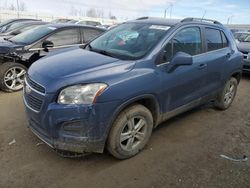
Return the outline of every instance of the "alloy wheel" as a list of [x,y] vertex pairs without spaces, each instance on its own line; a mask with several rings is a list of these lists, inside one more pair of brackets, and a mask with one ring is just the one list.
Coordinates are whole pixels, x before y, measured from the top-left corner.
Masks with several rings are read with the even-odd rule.
[[138,116],[137,117],[133,117],[127,120],[127,121],[125,124],[120,136],[120,144],[123,149],[127,151],[130,151],[138,147],[144,140],[146,136],[147,132],[147,128],[146,119],[145,121],[144,117]]
[[26,74],[26,70],[21,67],[16,66],[11,68],[5,73],[4,79],[4,83],[6,87],[10,90],[15,91],[22,89],[25,75]]
[[231,104],[234,98],[236,92],[236,88],[233,82],[230,82],[228,85],[227,90],[226,88],[226,93],[224,97],[224,103],[226,106]]

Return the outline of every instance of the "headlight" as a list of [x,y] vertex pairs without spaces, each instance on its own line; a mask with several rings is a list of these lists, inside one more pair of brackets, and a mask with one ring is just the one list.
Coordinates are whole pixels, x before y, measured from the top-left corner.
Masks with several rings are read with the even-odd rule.
[[90,104],[94,103],[99,95],[107,88],[107,84],[101,83],[92,83],[94,84],[79,85],[71,86],[64,89],[60,92],[58,99],[58,103],[61,104]]

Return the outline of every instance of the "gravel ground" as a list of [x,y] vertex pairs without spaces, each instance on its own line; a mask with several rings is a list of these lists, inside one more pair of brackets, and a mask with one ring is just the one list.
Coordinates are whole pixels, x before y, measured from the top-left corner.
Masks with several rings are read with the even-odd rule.
[[[250,187],[250,80],[250,76],[244,76],[240,84],[236,99],[231,108],[226,111],[218,111],[208,106],[204,106],[176,117],[162,124],[155,130],[147,147],[137,156],[128,160],[120,161],[115,159],[107,153],[101,154],[92,154],[82,158],[76,159],[63,158],[59,156],[53,151],[32,134],[27,127],[21,92],[8,94],[0,92],[0,187],[6,188],[11,187],[101,187],[147,188],[166,187],[220,187],[233,188]],[[234,162],[220,157],[221,154],[236,158],[240,158],[244,155],[249,157],[248,161],[244,162]],[[15,139],[16,142],[11,145],[8,144]]]

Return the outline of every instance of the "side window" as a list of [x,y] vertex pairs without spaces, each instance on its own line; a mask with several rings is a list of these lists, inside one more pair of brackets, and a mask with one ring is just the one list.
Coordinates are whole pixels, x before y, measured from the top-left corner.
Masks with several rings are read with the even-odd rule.
[[221,32],[218,30],[214,29],[206,28],[206,33],[207,49],[209,51],[211,51],[223,48],[222,40],[221,36]]
[[161,62],[162,63],[166,62],[170,62],[177,52],[184,52],[192,56],[197,55],[202,53],[202,47],[201,32],[199,28],[200,27],[190,27],[182,30],[166,45],[164,49],[163,58]]
[[60,46],[76,44],[80,44],[81,40],[80,39],[80,34],[78,30],[79,29],[68,29],[66,30],[60,31],[54,34],[53,34],[46,39],[46,40],[50,41],[54,43],[54,46]]
[[228,47],[229,45],[228,40],[223,32],[221,32],[222,39],[223,45],[223,47]]
[[200,54],[202,51],[201,33],[199,28],[197,27],[189,27],[191,28],[186,28],[179,32],[173,39],[173,56],[178,52],[184,52],[193,56],[194,55]]
[[84,38],[84,43],[86,43],[90,41],[98,36],[103,32],[99,30],[86,28],[87,29],[82,29],[83,34]]

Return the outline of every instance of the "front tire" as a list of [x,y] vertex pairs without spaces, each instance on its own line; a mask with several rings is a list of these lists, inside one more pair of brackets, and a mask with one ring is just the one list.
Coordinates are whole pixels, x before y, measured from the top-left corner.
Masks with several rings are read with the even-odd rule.
[[17,63],[10,62],[6,62],[0,66],[0,87],[3,91],[8,92],[13,92],[21,90],[23,87],[24,78],[27,71],[27,69],[24,65]]
[[112,127],[108,139],[107,144],[107,148],[110,153],[115,157],[119,159],[126,159],[134,156],[142,150],[148,142],[150,137],[152,133],[153,125],[153,118],[151,112],[147,108],[142,105],[134,105],[124,110],[119,114]]
[[234,77],[231,77],[230,80],[228,80],[224,87],[224,88],[218,96],[215,102],[215,107],[220,110],[224,110],[228,109],[231,105],[235,97],[237,92],[238,82]]

